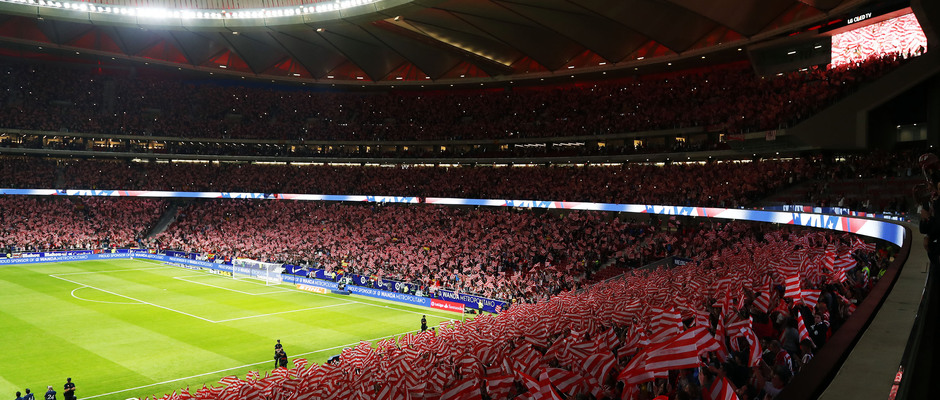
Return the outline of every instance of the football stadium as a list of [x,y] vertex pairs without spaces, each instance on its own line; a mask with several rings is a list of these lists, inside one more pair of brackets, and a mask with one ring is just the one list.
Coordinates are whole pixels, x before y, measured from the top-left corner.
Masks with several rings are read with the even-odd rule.
[[940,55],[937,51],[940,2],[903,0],[0,0],[0,396],[17,399],[388,400],[604,400],[927,399],[934,395],[940,298],[935,282],[940,253]]

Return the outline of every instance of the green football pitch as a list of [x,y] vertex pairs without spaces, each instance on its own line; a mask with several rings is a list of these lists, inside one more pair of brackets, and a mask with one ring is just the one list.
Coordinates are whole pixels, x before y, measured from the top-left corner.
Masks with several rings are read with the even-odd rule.
[[440,322],[462,318],[461,314],[414,307],[362,297],[311,293],[286,285],[265,285],[262,281],[242,280],[147,261],[127,259],[5,266],[0,267],[0,397],[14,398],[14,393],[29,388],[40,398],[50,384],[60,393],[67,376],[75,382],[79,399],[124,399],[164,394],[185,387],[195,390],[231,374],[243,378],[248,371],[257,370],[262,374],[272,369],[275,340],[280,339],[290,359],[302,357],[318,364],[363,340],[372,342],[418,330],[421,316],[426,314],[430,327]]

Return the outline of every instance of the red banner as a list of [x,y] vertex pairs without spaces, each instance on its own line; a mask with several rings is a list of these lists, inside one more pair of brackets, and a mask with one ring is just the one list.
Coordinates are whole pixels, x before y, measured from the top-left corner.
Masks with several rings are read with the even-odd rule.
[[464,310],[464,305],[460,303],[453,302],[442,300],[435,299],[431,299],[431,308],[443,310],[447,311],[458,312],[462,313]]

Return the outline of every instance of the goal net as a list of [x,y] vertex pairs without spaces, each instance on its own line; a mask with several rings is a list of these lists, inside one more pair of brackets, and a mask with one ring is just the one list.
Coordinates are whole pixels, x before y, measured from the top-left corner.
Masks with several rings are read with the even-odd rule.
[[282,264],[264,262],[248,259],[239,259],[233,260],[232,275],[234,279],[254,279],[263,281],[267,285],[273,285],[280,284],[282,280],[281,274],[284,270]]

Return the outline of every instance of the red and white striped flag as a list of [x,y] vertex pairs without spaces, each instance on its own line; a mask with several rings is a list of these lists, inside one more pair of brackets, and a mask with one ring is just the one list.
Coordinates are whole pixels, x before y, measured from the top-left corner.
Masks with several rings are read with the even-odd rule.
[[801,300],[800,279],[800,274],[789,276],[785,279],[786,287],[784,297],[793,299],[795,302]]
[[833,281],[840,282],[838,283],[843,283],[847,281],[847,277],[844,270],[839,269],[835,269],[830,275]]
[[846,252],[841,254],[837,260],[835,260],[833,267],[834,270],[840,270],[847,271],[852,269],[856,267],[859,262],[852,257],[851,252]]
[[754,300],[753,305],[759,310],[764,313],[766,313],[770,310],[771,299],[769,291],[764,291]]
[[538,380],[527,374],[517,369],[513,369],[517,380],[521,381],[524,386],[528,388],[529,392],[535,392],[539,390],[539,384]]
[[801,291],[802,297],[802,302],[806,305],[811,308],[815,308],[816,305],[821,294],[821,290],[804,289]]
[[238,377],[233,375],[234,376],[227,376],[220,379],[219,383],[226,386],[230,386],[240,382],[239,378]]
[[581,367],[586,376],[594,377],[599,382],[604,382],[606,377],[617,364],[613,354],[607,352],[605,353],[599,353],[591,355],[582,365]]
[[693,327],[660,346],[650,349],[647,364],[647,368],[655,372],[662,372],[675,369],[692,368],[698,367],[701,363],[700,355],[703,350],[699,346],[707,336],[712,336],[704,327]]
[[802,313],[798,312],[797,315],[797,322],[800,339],[801,342],[806,339],[810,339],[810,337],[803,318]]
[[655,343],[660,343],[665,341],[679,332],[682,325],[682,320],[680,315],[672,306],[667,310],[658,309],[654,308],[652,311],[654,314],[650,324],[650,328],[652,332],[651,342]]
[[711,387],[707,392],[707,396],[708,400],[738,400],[738,397],[732,384],[724,377],[716,377]]
[[441,395],[440,400],[460,400],[470,398],[480,398],[480,387],[479,378],[472,377],[461,380],[455,383]]
[[638,384],[651,381],[659,377],[668,377],[668,371],[657,372],[648,368],[646,363],[649,357],[648,352],[644,351],[633,357],[626,367],[622,370],[618,376],[618,380],[624,382],[627,387],[633,387]]
[[744,336],[749,344],[749,349],[748,366],[751,367],[759,366],[761,362],[762,349],[760,344],[760,340],[752,329],[747,329]]
[[[549,376],[548,372],[543,371],[540,376],[538,381],[539,389],[536,393],[531,393],[534,400],[562,400],[561,396],[553,389]],[[443,398],[440,400],[444,400]]]
[[486,378],[487,384],[487,390],[491,397],[496,398],[508,398],[508,397],[515,385],[514,382],[515,378],[511,375],[501,375],[499,376],[489,376]]
[[541,377],[547,375],[549,382],[557,388],[561,392],[573,396],[586,389],[586,383],[584,378],[579,374],[559,368],[545,368],[540,376],[540,386],[541,384]]

